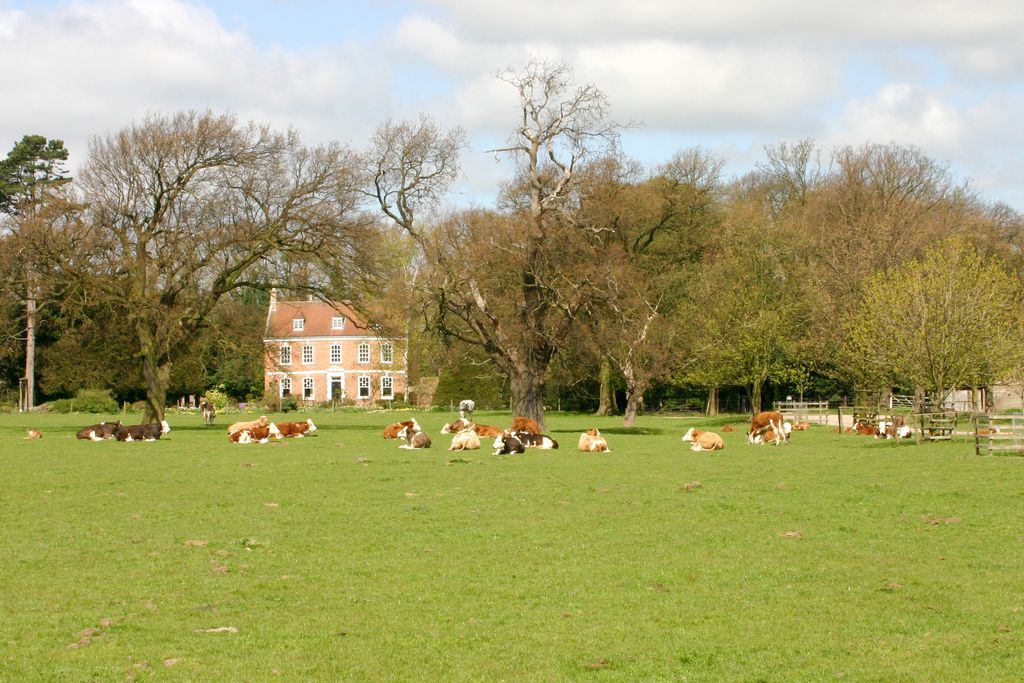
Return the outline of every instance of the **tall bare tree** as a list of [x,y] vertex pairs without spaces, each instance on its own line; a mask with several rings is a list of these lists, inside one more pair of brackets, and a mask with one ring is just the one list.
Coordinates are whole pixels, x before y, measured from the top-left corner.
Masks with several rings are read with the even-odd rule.
[[[429,240],[416,218],[422,207],[433,204],[457,173],[457,153],[462,144],[461,131],[444,132],[424,119],[415,124],[385,124],[376,135],[369,156],[373,193],[385,214],[414,235],[424,247],[437,314],[435,322],[441,330],[482,348],[510,380],[514,413],[543,422],[544,375],[584,303],[585,278],[578,278],[555,253],[569,240],[579,246],[578,198],[573,194],[582,162],[615,146],[620,126],[607,119],[607,97],[593,85],[577,86],[572,70],[564,64],[534,59],[523,70],[505,69],[497,77],[515,88],[520,100],[515,128],[506,145],[491,152],[514,158],[518,173],[505,190],[504,217],[491,212],[465,211],[448,219]],[[495,271],[480,271],[469,264],[494,264]]]
[[145,120],[109,136],[94,139],[80,177],[97,241],[106,248],[90,274],[92,289],[110,297],[133,330],[146,393],[146,421],[162,420],[172,362],[184,354],[220,299],[229,292],[244,286],[284,285],[274,271],[283,257],[316,261],[357,274],[369,268],[361,253],[376,233],[376,226],[359,214],[355,167],[350,154],[335,144],[306,148],[293,132],[277,133],[264,126],[240,125],[233,116],[194,111],[170,115],[149,115]]

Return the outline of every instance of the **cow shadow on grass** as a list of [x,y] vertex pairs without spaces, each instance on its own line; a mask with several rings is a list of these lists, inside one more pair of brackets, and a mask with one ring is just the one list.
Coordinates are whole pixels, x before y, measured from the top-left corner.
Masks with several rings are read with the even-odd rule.
[[[640,427],[624,428],[626,427],[618,427],[614,428],[600,428],[601,434],[628,435],[661,435],[667,431],[660,428]],[[558,430],[552,430],[552,433],[574,434],[578,434],[585,430],[560,429]]]

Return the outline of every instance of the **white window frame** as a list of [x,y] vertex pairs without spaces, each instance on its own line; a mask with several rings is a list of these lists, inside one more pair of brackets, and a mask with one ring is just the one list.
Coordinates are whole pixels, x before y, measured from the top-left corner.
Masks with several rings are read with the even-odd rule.
[[[380,344],[380,363],[391,365],[394,361],[394,345],[388,341]],[[385,349],[388,353],[388,357],[385,359]]]
[[279,347],[279,365],[283,366],[292,364],[292,347],[286,344]]
[[345,326],[346,320],[345,316],[332,316],[331,329],[334,330],[343,330]]
[[[307,401],[311,401],[315,399],[315,385],[313,377],[304,377],[302,381],[302,400]],[[309,390],[309,394],[307,398],[307,388]]]
[[357,351],[357,362],[360,364],[370,364],[370,345],[365,342],[359,344]]
[[[314,348],[312,344],[303,344],[301,352],[301,363],[304,365],[310,365],[314,363]],[[307,350],[308,352],[308,361],[307,358]]]
[[304,331],[305,318],[292,318],[293,325],[292,330],[295,331]]
[[380,378],[380,396],[382,400],[394,400],[394,385],[393,376],[385,375]]
[[[360,400],[369,400],[372,396],[372,388],[370,375],[362,375],[358,377],[357,384],[357,395]],[[365,389],[365,395],[363,394]]]
[[286,395],[291,395],[291,383],[292,385],[291,378],[285,377],[280,380],[279,387],[279,395],[282,397]]
[[342,344],[330,344],[329,359],[330,364],[335,365],[342,364],[343,360],[342,348]]

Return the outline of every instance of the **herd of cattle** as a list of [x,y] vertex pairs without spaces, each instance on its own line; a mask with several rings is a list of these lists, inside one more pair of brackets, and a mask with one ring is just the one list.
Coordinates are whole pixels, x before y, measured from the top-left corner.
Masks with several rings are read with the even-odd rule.
[[[559,449],[559,444],[555,439],[542,433],[536,421],[523,417],[515,417],[510,428],[506,429],[494,426],[475,423],[465,416],[472,413],[472,408],[466,409],[466,401],[460,407],[460,418],[454,422],[443,424],[441,434],[453,434],[449,450],[475,450],[481,448],[481,438],[493,438],[492,448],[494,455],[524,453],[526,448]],[[432,443],[430,438],[414,418],[410,420],[391,424],[383,430],[383,438],[405,441],[399,448],[418,449],[430,448]],[[578,450],[588,452],[609,452],[608,444],[597,429],[590,429],[579,436]]]
[[[308,432],[316,432],[316,427],[311,419],[301,422],[293,422],[271,423],[264,415],[256,420],[235,423],[228,427],[228,438],[230,442],[243,444],[256,443],[266,443],[273,439],[288,437],[302,437]],[[77,439],[96,441],[111,439],[128,442],[139,441],[156,441],[171,430],[168,421],[164,420],[159,424],[145,424],[126,426],[119,422],[103,422],[83,428],[76,433]]]
[[[460,405],[460,418],[443,426],[440,433],[453,435],[449,450],[473,450],[481,448],[481,439],[493,439],[492,447],[494,455],[524,453],[527,448],[556,449],[560,446],[555,439],[542,433],[535,420],[516,416],[508,429],[473,422],[471,401]],[[302,422],[270,422],[266,416],[260,416],[257,420],[236,422],[227,428],[229,442],[241,444],[264,443],[288,437],[300,438],[318,429],[310,418]],[[171,430],[165,419],[159,424],[124,425],[120,422],[104,422],[86,427],[77,432],[77,439],[97,441],[112,439],[120,441],[155,441]],[[788,444],[791,432],[807,430],[810,424],[790,421],[779,411],[762,411],[753,417],[747,435],[748,444]],[[383,438],[402,440],[402,449],[424,449],[432,446],[431,438],[414,419],[393,423],[383,430]],[[904,422],[898,418],[874,423],[858,419],[848,431],[877,438],[908,438],[912,432]],[[691,450],[696,452],[720,450],[725,446],[723,437],[713,432],[690,428],[682,437],[682,441],[692,444]],[[580,434],[577,447],[580,452],[610,452],[607,442],[597,429],[590,429]],[[212,424],[212,405],[209,414],[204,409],[204,423]],[[42,433],[30,431],[28,438],[40,438]],[[735,431],[730,425],[725,425],[722,431]]]

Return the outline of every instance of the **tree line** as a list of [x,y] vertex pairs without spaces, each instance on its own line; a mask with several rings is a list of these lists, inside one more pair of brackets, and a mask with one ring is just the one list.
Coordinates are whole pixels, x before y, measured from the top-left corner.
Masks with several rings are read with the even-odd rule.
[[497,74],[519,97],[507,140],[489,153],[511,159],[514,168],[491,207],[453,208],[446,199],[466,153],[465,133],[427,118],[384,122],[361,150],[330,144],[308,147],[296,135],[211,112],[156,113],[114,134],[95,138],[75,178],[65,178],[63,143],[26,135],[0,166],[3,371],[9,381],[35,375],[35,346],[42,390],[50,396],[88,386],[141,397],[149,420],[162,419],[169,390],[220,384],[240,396],[261,391],[263,352],[260,337],[268,288],[356,301],[379,326],[413,333],[413,368],[425,373],[475,368],[471,375],[500,378],[515,413],[543,422],[551,384],[594,386],[597,411],[612,411],[615,385],[625,389],[624,421],[631,426],[653,387],[690,386],[706,391],[709,410],[721,389],[741,386],[756,410],[768,385],[802,393],[825,383],[850,389],[904,388],[938,400],[951,389],[1016,379],[1024,368],[1024,340],[1020,336],[1022,215],[1010,207],[985,201],[969,184],[916,148],[895,143],[840,147],[827,153],[810,139],[769,145],[757,167],[739,178],[724,177],[725,161],[702,147],[679,150],[651,169],[623,154],[618,141],[626,126],[613,120],[606,95],[596,85],[579,83],[567,65],[534,59],[524,67]]

